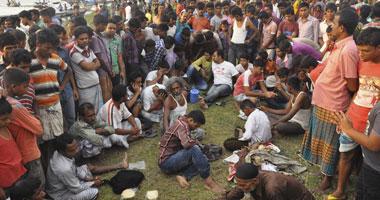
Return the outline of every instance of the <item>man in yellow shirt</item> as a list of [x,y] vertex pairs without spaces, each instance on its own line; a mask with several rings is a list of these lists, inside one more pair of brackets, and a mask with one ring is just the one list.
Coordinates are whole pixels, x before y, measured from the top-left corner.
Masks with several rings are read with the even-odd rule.
[[187,71],[186,73],[188,81],[188,82],[192,81],[195,85],[195,88],[201,90],[206,90],[208,86],[207,84],[210,79],[212,72],[211,73],[212,69],[211,67],[212,63],[212,50],[208,50],[204,52],[204,55],[195,61],[189,66]]

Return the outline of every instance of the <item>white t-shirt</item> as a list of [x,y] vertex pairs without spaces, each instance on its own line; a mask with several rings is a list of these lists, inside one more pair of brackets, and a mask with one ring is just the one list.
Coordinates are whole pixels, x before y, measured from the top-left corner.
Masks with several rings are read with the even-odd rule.
[[160,36],[159,35],[155,35],[153,31],[153,28],[149,27],[146,27],[145,29],[146,41],[150,39],[155,40],[153,41],[157,41],[160,40]]
[[[240,73],[244,73],[242,72],[246,71],[242,65],[240,64],[239,63],[236,67],[236,70]],[[253,68],[253,64],[252,63],[248,63],[248,69],[252,69]]]
[[150,86],[149,86],[144,89],[142,93],[142,97],[143,107],[144,111],[148,111],[150,108],[154,103],[157,99],[157,98],[153,92],[153,87],[157,86],[161,89],[165,89],[165,86],[160,84],[154,84]]
[[255,109],[248,117],[248,118],[245,124],[245,130],[246,130],[243,135],[239,140],[242,141],[249,141],[249,145],[252,145],[253,143],[260,142],[267,142],[272,137],[271,133],[271,129],[270,122],[266,114],[262,111],[258,109]]
[[171,28],[169,25],[169,28],[167,32],[167,36],[172,36],[173,38],[176,32],[176,27],[174,24]]
[[[154,71],[149,72],[144,83],[144,87],[145,89],[147,85],[147,81],[151,81],[157,78],[157,74],[158,70],[154,70]],[[164,86],[169,79],[167,75],[165,75],[164,74],[162,83]]]
[[126,14],[125,19],[126,17],[126,22],[128,22],[132,17],[132,15],[131,6],[128,5],[125,9],[125,14],[126,12],[125,16]]
[[216,14],[211,18],[210,25],[211,27],[212,25],[215,29],[214,28],[214,32],[218,32],[218,29],[221,23],[223,18],[227,16],[222,15],[222,18],[218,17]]
[[116,129],[123,129],[122,122],[123,121],[127,120],[132,115],[127,108],[124,103],[121,104],[119,109],[118,109],[111,98],[108,102],[101,107],[97,115],[100,118],[107,123],[112,126]]
[[80,48],[75,44],[73,48],[71,49],[70,53],[70,57],[72,66],[75,76],[76,83],[78,88],[88,88],[96,85],[99,84],[99,78],[97,73],[96,70],[94,70],[88,71],[83,69],[80,65],[80,63],[84,61],[87,62],[92,62],[97,58],[91,49],[87,47],[86,50],[88,52],[84,52],[84,50]]
[[232,63],[225,61],[219,64],[212,62],[212,70],[214,77],[214,84],[226,84],[230,86],[232,89],[232,77],[240,73],[235,69],[235,67]]

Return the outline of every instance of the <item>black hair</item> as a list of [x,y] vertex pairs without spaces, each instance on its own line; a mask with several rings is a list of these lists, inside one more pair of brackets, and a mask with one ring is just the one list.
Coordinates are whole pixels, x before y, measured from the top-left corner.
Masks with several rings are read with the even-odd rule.
[[257,59],[253,61],[253,66],[256,67],[260,67],[264,68],[266,64],[266,63],[264,59]]
[[161,16],[160,21],[163,23],[169,23],[170,21],[170,19],[168,15],[165,14]]
[[76,17],[70,21],[73,23],[74,27],[83,26],[87,26],[87,22],[85,18],[83,17]]
[[285,68],[281,68],[277,70],[276,71],[276,72],[278,76],[278,77],[282,78],[289,75],[289,69],[284,67]]
[[[213,52],[217,52],[217,54],[219,57],[220,55],[223,60],[224,58],[224,53],[223,49],[218,49],[215,51]],[[212,54],[211,53],[211,55],[212,55]]]
[[7,17],[4,22],[8,21],[9,22],[13,25],[15,25],[15,23],[16,23],[14,18],[11,16],[9,17]]
[[213,2],[209,2],[206,4],[206,8],[214,8],[214,3]]
[[294,68],[300,66],[301,60],[302,60],[304,56],[302,55],[296,55],[292,57],[292,68]]
[[8,31],[10,33],[16,37],[16,39],[18,42],[26,40],[26,34],[22,31],[18,29],[12,29]]
[[91,38],[93,37],[94,33],[93,29],[89,26],[85,26],[87,30],[88,34],[88,37]]
[[288,77],[287,82],[286,80],[287,85],[294,89],[294,90],[299,91],[301,90],[301,82],[299,78],[295,76],[290,76],[292,77]]
[[88,30],[87,26],[79,26],[74,29],[74,33],[73,33],[75,37],[76,38],[80,38],[78,37],[82,34],[86,34],[84,33],[88,34]]
[[230,6],[230,2],[227,0],[226,0],[222,2],[222,7],[229,6]]
[[344,9],[337,13],[336,16],[339,16],[339,20],[338,24],[343,26],[348,34],[351,35],[353,34],[358,24],[359,20],[359,18],[357,14],[354,10],[347,8],[348,9]]
[[57,46],[60,42],[59,39],[54,31],[50,29],[44,28],[37,33],[37,42],[39,42],[41,44],[47,43],[51,43],[53,46]]
[[268,18],[270,17],[268,13],[264,11],[260,11],[260,12],[258,16],[259,19],[264,19],[262,18],[266,19],[270,19]]
[[170,45],[171,46],[175,44],[175,39],[171,36],[166,36],[163,40],[166,47],[166,45]]
[[232,16],[243,16],[243,13],[241,8],[239,7],[234,7],[231,12]]
[[93,19],[93,22],[95,26],[98,25],[102,24],[105,25],[107,24],[107,18],[104,16],[100,14],[96,14]]
[[185,12],[186,10],[186,12],[190,10],[194,10],[195,8],[191,6],[186,6]]
[[66,29],[65,31],[64,27],[61,26],[56,24],[52,24],[48,26],[48,28],[54,31],[57,35],[63,33],[61,34],[66,35]]
[[189,37],[191,33],[190,34],[190,29],[187,27],[186,27],[182,29],[181,34],[183,34],[185,36]]
[[286,8],[287,7],[287,3],[285,2],[279,2],[277,6],[279,9],[279,7],[283,7]]
[[268,57],[268,53],[265,51],[259,51],[258,54],[262,59],[266,60]]
[[240,55],[240,59],[241,58],[248,60],[249,60],[249,55],[246,53],[244,53]]
[[40,12],[36,9],[32,9],[28,11],[33,15],[36,15],[38,18],[40,16]]
[[28,41],[29,48],[32,49],[36,48],[37,35],[35,34],[30,34],[27,43]]
[[164,95],[164,99],[168,96],[168,92],[164,89],[160,89],[157,91],[158,95],[164,94],[162,95]]
[[216,2],[214,7],[216,8],[217,7],[222,7],[222,3],[218,1],[219,2]]
[[369,16],[371,12],[371,6],[367,5],[362,5],[360,8],[360,17],[364,19],[367,19]]
[[137,18],[131,18],[128,22],[129,27],[140,28],[141,26],[141,24]]
[[194,110],[190,111],[187,115],[187,119],[188,118],[194,119],[192,120],[196,123],[205,124],[206,120],[205,121],[205,117],[202,111],[198,110]]
[[112,19],[108,19],[107,26],[109,24],[113,24],[117,25],[117,21],[111,18]]
[[22,10],[24,11],[22,11],[17,15],[21,18],[27,18],[28,20],[32,20],[32,15],[30,11]]
[[145,43],[145,48],[150,48],[155,47],[156,44],[154,40],[150,39],[148,39]]
[[55,9],[51,7],[48,7],[47,9],[50,13],[52,18],[53,17],[54,17],[56,13]]
[[369,27],[365,29],[359,34],[359,35],[356,41],[356,44],[359,45],[366,45],[370,46],[377,47],[380,45],[380,29],[373,27]]
[[86,111],[90,110],[94,110],[95,109],[94,105],[88,102],[84,102],[86,103],[83,103],[79,106],[78,111],[79,116],[83,116],[81,117],[85,116],[85,111],[88,110]]
[[41,185],[41,181],[39,178],[27,177],[29,178],[22,179],[18,181],[16,181],[14,185],[12,187],[9,194],[11,200],[17,200],[32,199],[33,196],[40,187]]
[[184,64],[183,60],[180,59],[176,61],[174,65],[174,69],[179,70],[184,69],[185,65],[185,62]]
[[330,24],[326,29],[326,33],[331,33],[332,31],[332,26]]
[[65,152],[68,144],[72,144],[74,140],[74,136],[70,134],[64,133],[63,134],[57,137],[56,138],[54,143],[55,145],[56,150],[58,151]]
[[372,8],[372,12],[371,16],[373,16],[375,18],[379,18],[380,16],[380,2],[376,2]]
[[133,85],[138,78],[142,78],[142,77],[141,73],[137,70],[136,71],[129,73],[128,76],[127,81],[128,79],[128,85],[130,90],[132,89],[133,91]]
[[275,40],[275,44],[278,46],[282,40],[288,40],[287,36],[283,34],[280,34]]
[[117,102],[121,100],[121,99],[125,97],[126,93],[126,86],[123,84],[119,84],[112,88],[112,99]]
[[51,12],[47,9],[44,9],[40,11],[40,16],[44,16],[52,18],[53,16]]
[[228,26],[229,25],[227,20],[222,20],[221,23],[221,25],[227,25]]
[[205,8],[205,3],[203,2],[198,2],[196,5],[197,9],[202,10]]
[[207,31],[205,34],[206,41],[207,40],[209,40],[214,38],[214,35],[212,31]]
[[315,67],[318,65],[318,61],[312,56],[310,55],[306,55],[308,56],[304,56],[301,61],[299,66],[302,68],[306,68]]
[[284,52],[287,51],[288,48],[292,46],[291,45],[289,41],[287,40],[281,40],[278,45],[278,49],[279,47],[280,51]]
[[337,5],[335,3],[330,2],[329,4],[328,2],[325,9],[326,11],[329,10],[336,12],[337,10]]
[[309,4],[307,2],[303,2],[299,4],[299,9],[300,9],[304,7],[307,7],[305,8],[309,9]]
[[257,1],[255,4],[255,6],[263,7],[261,6],[263,5],[261,1]]
[[246,108],[255,108],[257,107],[255,103],[248,99],[243,100],[240,104],[240,107],[242,110]]
[[252,14],[254,14],[256,12],[256,8],[253,6],[251,6],[247,8],[247,11]]
[[117,15],[113,16],[112,19],[113,19],[117,22],[119,22],[123,20],[123,18],[121,16]]
[[25,49],[24,49],[18,48],[20,49],[16,49],[11,52],[11,57],[10,55],[11,63],[15,66],[16,66],[22,63],[20,62],[27,63],[31,63],[32,59],[32,57],[30,53]]
[[161,23],[161,25],[160,23],[157,27],[158,30],[163,31],[168,31],[169,29],[168,25],[166,24]]
[[198,33],[195,37],[196,38],[194,38],[197,43],[200,43],[204,41],[204,35],[202,33]]
[[176,13],[172,12],[171,12],[169,13],[168,14],[169,18],[173,20],[173,21],[177,20],[177,16]]
[[166,60],[163,60],[158,63],[158,68],[162,68],[169,69],[170,67],[170,66]]
[[212,57],[212,54],[216,51],[212,48],[205,48],[204,53],[207,53],[211,55]]
[[30,27],[29,31],[29,35],[35,34],[38,30],[43,29],[41,27],[37,25],[32,25],[34,26]]
[[12,67],[13,68],[6,69],[3,77],[5,86],[7,88],[13,84],[18,85],[27,82],[29,83],[30,79],[30,77],[28,73],[18,68]]
[[13,109],[12,108],[8,101],[7,102],[6,97],[1,97],[0,100],[0,115],[11,114]]
[[271,3],[267,3],[264,7],[266,7],[273,11],[273,5]]
[[289,8],[286,8],[285,12],[284,10],[284,15],[294,15],[294,11],[292,7],[287,7]]

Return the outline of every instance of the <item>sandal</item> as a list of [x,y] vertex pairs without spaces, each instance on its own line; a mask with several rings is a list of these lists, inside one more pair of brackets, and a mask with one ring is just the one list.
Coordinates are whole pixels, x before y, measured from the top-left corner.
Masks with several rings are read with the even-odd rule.
[[345,200],[346,198],[347,197],[341,198],[340,198],[332,196],[332,194],[330,194],[327,196],[328,197],[324,199],[329,200]]

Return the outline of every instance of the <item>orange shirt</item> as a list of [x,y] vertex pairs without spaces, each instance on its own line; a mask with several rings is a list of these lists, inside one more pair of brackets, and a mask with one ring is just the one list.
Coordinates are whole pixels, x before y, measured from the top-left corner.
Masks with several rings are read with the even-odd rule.
[[41,123],[38,119],[28,112],[28,110],[19,102],[15,99],[8,97],[7,100],[11,105],[13,110],[11,115],[12,119],[8,127],[21,153],[23,160],[23,165],[35,159],[39,159],[41,155],[39,149],[37,145],[37,136],[42,135],[43,131]]
[[184,5],[181,3],[179,3],[177,4],[176,13],[179,17],[181,12],[184,8]]
[[197,16],[192,16],[188,21],[187,23],[190,25],[192,25],[192,29],[195,31],[202,31],[204,29],[210,29],[210,23],[207,17],[203,16],[201,19],[197,19]]

